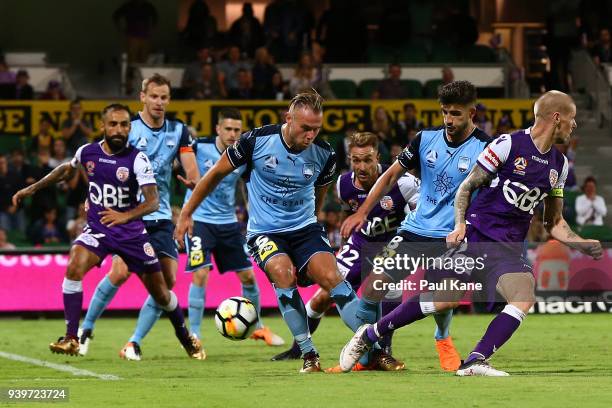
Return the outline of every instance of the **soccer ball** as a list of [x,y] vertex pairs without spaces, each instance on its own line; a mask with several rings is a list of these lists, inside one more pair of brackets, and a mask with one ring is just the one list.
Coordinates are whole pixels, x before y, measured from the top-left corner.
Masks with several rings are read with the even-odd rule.
[[223,336],[231,340],[243,340],[249,337],[255,329],[259,318],[255,306],[250,300],[243,297],[231,297],[221,302],[215,313],[215,321],[217,329]]

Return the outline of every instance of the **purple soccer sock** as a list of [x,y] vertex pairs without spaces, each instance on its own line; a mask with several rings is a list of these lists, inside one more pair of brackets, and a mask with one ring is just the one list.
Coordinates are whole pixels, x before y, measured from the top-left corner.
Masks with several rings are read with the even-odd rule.
[[[381,337],[392,331],[416,321],[422,319],[426,316],[423,312],[421,304],[421,295],[416,295],[411,298],[404,302],[403,302],[390,313],[380,319],[376,324],[369,327],[366,331],[368,338],[373,341],[377,341]],[[431,313],[436,312],[433,309],[433,302],[429,301],[425,309],[432,309]]]
[[[400,300],[389,300],[385,299],[381,304],[381,315],[384,317],[390,313],[402,303],[400,297]],[[392,339],[394,331],[390,331],[381,337],[381,338],[378,342],[380,346],[385,352],[390,354],[392,345]]]
[[522,320],[526,315],[515,307],[508,304],[501,313],[494,318],[488,327],[484,335],[470,354],[466,360],[466,363],[476,359],[487,359],[493,355],[505,342],[507,342],[520,325]]
[[166,311],[166,313],[173,326],[175,330],[175,335],[183,345],[190,343],[189,333],[185,325],[184,316],[181,306],[177,304],[175,308],[171,311]]
[[69,293],[63,293],[64,312],[67,328],[66,335],[68,336],[77,337],[82,307],[83,297],[83,292]]

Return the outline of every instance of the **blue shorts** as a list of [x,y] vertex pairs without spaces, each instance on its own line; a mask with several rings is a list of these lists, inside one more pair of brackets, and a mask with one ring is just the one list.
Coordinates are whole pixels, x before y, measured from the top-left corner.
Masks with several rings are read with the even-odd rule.
[[156,253],[159,258],[165,257],[169,257],[175,260],[178,260],[178,251],[173,237],[174,231],[174,225],[171,220],[161,219],[163,220],[143,220],[151,243]]
[[219,224],[214,224],[196,221],[194,223],[192,238],[186,236],[186,244],[188,256],[188,260],[185,271],[192,272],[212,265],[211,254],[214,256],[218,270],[221,274],[227,271],[240,271],[253,268],[246,248],[244,236],[242,235],[239,223]]
[[306,286],[312,284],[306,274],[308,263],[311,257],[318,253],[323,252],[335,254],[329,243],[325,229],[317,223],[314,223],[295,231],[254,235],[248,241],[248,247],[251,254],[261,269],[265,271],[266,263],[276,255],[285,254],[289,257],[297,269],[298,273],[297,279],[300,286]]

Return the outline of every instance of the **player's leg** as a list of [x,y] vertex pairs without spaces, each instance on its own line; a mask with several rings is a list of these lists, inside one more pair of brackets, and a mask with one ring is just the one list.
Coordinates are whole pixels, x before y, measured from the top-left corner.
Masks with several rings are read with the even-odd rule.
[[297,282],[293,263],[288,254],[290,246],[285,237],[279,234],[254,236],[249,240],[248,245],[251,253],[261,269],[265,271],[274,288],[281,313],[295,340],[300,348],[304,362],[301,372],[314,372],[321,371],[318,354],[310,335],[307,323],[305,305],[297,289]]
[[[140,310],[135,330],[127,343],[136,343],[140,345],[142,341],[154,326],[164,310],[151,294],[149,295]],[[161,272],[165,285],[169,290],[174,286],[176,272],[178,265],[176,260],[167,256],[162,256],[158,259],[161,266]]]
[[202,268],[197,269],[192,272],[192,281],[190,285],[188,296],[188,314],[190,331],[199,339],[201,339],[201,325],[205,304],[206,286],[210,269],[210,265]]
[[96,322],[117,293],[118,288],[129,278],[130,274],[126,265],[119,256],[113,256],[112,261],[111,270],[98,284],[91,300],[84,320],[78,334],[80,346],[79,351],[79,355],[87,355],[91,341],[93,338],[93,332]]
[[270,346],[280,346],[285,344],[283,338],[271,331],[269,327],[263,325],[263,322],[261,317],[260,294],[254,271],[252,267],[242,270],[236,272],[242,287],[242,296],[250,300],[255,305],[259,318],[256,329],[251,336],[252,339],[265,341],[266,344]]
[[415,322],[433,314],[454,308],[458,306],[460,300],[463,295],[463,291],[458,291],[451,293],[444,292],[444,296],[437,293],[426,292],[416,295],[403,302],[390,313],[383,317],[373,325],[368,324],[361,327],[343,348],[340,358],[340,365],[343,371],[350,371],[354,365],[358,362],[359,358],[384,336],[390,332]]
[[195,336],[190,335],[185,325],[184,316],[175,293],[167,287],[166,280],[160,271],[154,272],[143,271],[139,276],[147,289],[151,296],[163,311],[165,311],[174,328],[176,337],[191,358],[202,360],[206,358],[206,353],[202,350],[200,342]]
[[356,316],[358,301],[357,295],[350,284],[342,277],[337,268],[336,259],[332,253],[328,252],[318,252],[311,256],[306,266],[308,277],[318,284],[320,287],[328,292],[331,298],[335,303],[338,310],[343,321],[351,330],[356,331],[363,322]]
[[190,331],[201,340],[201,324],[205,307],[206,293],[206,287],[211,266],[212,266],[211,253],[210,249],[215,247],[216,241],[216,236],[215,231],[209,231],[206,223],[195,221],[192,236],[186,236],[186,249],[188,258],[185,270],[186,273],[192,273],[192,281],[189,288],[188,299],[188,314],[190,326]]
[[[396,282],[405,276],[400,275],[396,276],[391,273],[368,273],[363,275],[362,295],[358,302],[357,315],[364,323],[372,324],[376,322],[379,316],[380,306],[388,292],[387,288],[388,284]],[[396,253],[397,249],[406,241],[405,232],[400,232],[390,240],[381,251],[381,256],[391,256]]]
[[[306,309],[308,329],[311,335],[315,332],[324,314],[331,306],[333,302],[327,291],[319,288],[313,297],[307,302],[305,307]],[[271,361],[277,361],[299,359],[301,355],[300,347],[294,339],[291,348],[272,357]]]
[[82,279],[87,272],[95,265],[99,265],[105,254],[100,249],[95,252],[85,245],[80,245],[79,241],[71,247],[69,261],[62,287],[65,319],[67,328],[65,336],[59,338],[57,342],[54,342],[49,345],[51,351],[55,353],[77,355],[79,351],[79,344],[77,335],[82,307],[83,297]]
[[532,272],[521,272],[517,273],[506,273],[500,276],[496,285],[497,290],[506,300],[508,304],[504,308],[490,323],[484,335],[462,365],[457,371],[457,375],[462,376],[482,375],[487,376],[508,376],[505,372],[492,368],[486,361],[509,340],[526,316],[529,310],[535,303],[535,280]]
[[[174,226],[170,220],[160,220],[158,221],[149,221],[145,223],[151,246],[158,258],[166,285],[169,289],[173,288],[176,278],[176,274],[178,267],[178,252],[174,242],[173,236]],[[140,310],[135,331],[127,343],[135,343],[140,344],[144,338],[152,328],[161,315],[163,310],[151,296],[148,296]]]

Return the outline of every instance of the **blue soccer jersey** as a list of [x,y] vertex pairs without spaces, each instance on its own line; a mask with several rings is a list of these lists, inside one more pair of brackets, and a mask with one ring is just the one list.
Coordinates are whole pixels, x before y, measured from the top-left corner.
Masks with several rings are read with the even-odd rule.
[[309,147],[302,151],[293,150],[286,145],[281,135],[281,125],[268,125],[243,134],[238,142],[227,149],[229,160],[235,168],[246,165],[246,176],[249,199],[249,220],[247,228],[247,237],[264,233],[291,232],[316,223],[315,206],[315,187],[323,186],[333,182],[335,169],[336,155],[328,143],[316,139]]
[[[247,167],[243,166],[236,169],[222,180],[211,194],[205,198],[193,214],[193,220],[214,224],[225,224],[238,222],[235,211],[235,197],[236,185],[240,177]],[[194,146],[198,166],[201,177],[220,159],[222,153],[218,149],[215,142],[215,137],[196,139]],[[193,190],[188,190],[185,197],[185,203],[190,197]]]
[[177,120],[165,119],[163,125],[159,128],[152,128],[147,125],[138,114],[131,120],[131,130],[129,136],[129,143],[145,153],[151,162],[159,192],[159,209],[154,212],[143,217],[144,220],[172,220],[172,215],[170,205],[170,184],[172,172],[172,163],[179,153],[192,151],[192,140],[186,125]]
[[419,200],[416,211],[411,212],[402,223],[399,229],[411,232],[425,237],[438,238],[446,237],[454,228],[454,199],[459,186],[467,176],[476,162],[480,154],[491,140],[489,136],[476,127],[472,133],[467,139],[460,143],[452,143],[446,137],[444,127],[440,127],[421,131],[411,143],[398,157],[398,162],[408,170],[416,170],[420,175],[421,183]]

